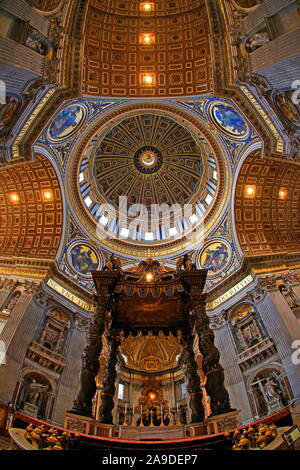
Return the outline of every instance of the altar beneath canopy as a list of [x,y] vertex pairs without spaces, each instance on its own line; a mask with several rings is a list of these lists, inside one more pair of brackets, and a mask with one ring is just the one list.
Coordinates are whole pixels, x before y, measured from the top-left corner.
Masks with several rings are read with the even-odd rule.
[[[95,297],[96,308],[87,337],[87,344],[82,355],[82,368],[78,392],[71,413],[78,420],[95,419],[97,431],[100,425],[112,427],[115,436],[136,439],[176,439],[185,437],[186,433],[190,435],[207,435],[207,417],[233,413],[236,418],[235,422],[230,421],[231,429],[238,424],[237,412],[231,408],[228,393],[224,385],[224,373],[219,361],[219,353],[214,344],[214,338],[205,309],[205,296],[203,292],[207,270],[198,270],[188,262],[178,266],[176,271],[165,268],[157,261],[150,259],[141,262],[136,268],[123,272],[114,258],[105,270],[92,273],[97,293]],[[195,355],[195,347],[198,352],[197,359]],[[101,367],[100,357],[104,360]]]

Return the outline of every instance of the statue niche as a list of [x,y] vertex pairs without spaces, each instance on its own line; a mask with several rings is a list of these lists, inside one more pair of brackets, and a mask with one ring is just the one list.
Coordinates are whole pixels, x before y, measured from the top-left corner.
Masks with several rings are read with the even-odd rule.
[[263,328],[257,315],[253,305],[247,304],[242,304],[237,307],[231,312],[230,319],[230,324],[233,334],[238,351],[241,352],[251,348],[262,341],[266,336],[263,331]]
[[70,328],[70,324],[69,315],[60,309],[54,308],[49,311],[46,316],[44,321],[44,325],[41,333],[38,338],[38,342],[48,349],[56,353],[61,354],[63,353]]
[[49,381],[45,377],[38,373],[30,373],[24,377],[23,381],[17,401],[17,406],[25,413],[36,418],[51,418],[50,414],[51,410],[50,410],[52,387]]
[[282,375],[277,369],[264,369],[255,375],[255,377],[251,380],[250,389],[253,396],[256,408],[255,413],[260,417],[277,411],[288,404],[290,397],[289,389],[290,387],[287,381],[287,378]]
[[18,289],[11,294],[9,295],[2,308],[2,312],[8,315],[10,315],[13,310],[15,307],[21,296],[21,293]]

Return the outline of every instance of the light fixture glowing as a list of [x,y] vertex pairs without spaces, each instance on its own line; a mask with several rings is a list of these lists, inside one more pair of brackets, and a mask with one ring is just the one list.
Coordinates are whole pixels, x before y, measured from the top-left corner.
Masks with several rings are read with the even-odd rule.
[[156,396],[156,393],[152,392],[150,392],[148,396],[150,397],[148,398],[152,401],[155,400]]
[[245,196],[248,197],[255,197],[256,190],[256,186],[254,185],[246,185],[245,188]]
[[154,33],[141,33],[139,36],[139,43],[142,44],[146,45],[150,45],[154,44],[155,40],[155,36]]
[[153,279],[154,278],[153,273],[150,272],[146,274],[146,278],[147,282],[151,282]]
[[154,4],[152,3],[141,3],[140,6],[141,11],[148,12],[150,12],[154,10]]
[[17,193],[14,193],[10,194],[10,200],[12,203],[16,203],[19,202],[19,195]]
[[152,74],[153,75],[147,74],[142,74],[142,85],[147,86],[152,86],[154,83],[154,75]]
[[288,192],[287,188],[280,188],[278,195],[278,197],[280,200],[284,200],[287,199],[288,193]]
[[53,194],[51,190],[47,190],[43,192],[43,196],[44,200],[49,201],[51,201],[53,198]]

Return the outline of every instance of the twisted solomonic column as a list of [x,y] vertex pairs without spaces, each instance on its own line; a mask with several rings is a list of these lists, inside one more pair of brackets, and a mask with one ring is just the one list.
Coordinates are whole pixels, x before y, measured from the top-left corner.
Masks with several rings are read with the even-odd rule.
[[185,374],[187,378],[187,389],[190,398],[189,403],[190,408],[192,413],[191,416],[191,423],[200,423],[204,421],[205,416],[205,412],[204,407],[202,402],[203,396],[200,378],[197,371],[198,367],[195,357],[193,346],[193,337],[190,333],[184,332],[181,341],[183,345],[182,358],[183,362],[185,365]]
[[207,393],[210,398],[210,404],[212,415],[227,413],[234,410],[231,408],[229,396],[224,384],[224,371],[220,363],[220,354],[214,343],[214,334],[209,325],[209,319],[206,313],[205,304],[205,295],[195,295],[191,298],[193,311],[193,316],[195,331],[198,335],[199,339],[199,350],[203,357],[202,369],[207,378],[205,388]]
[[103,382],[103,388],[101,394],[101,399],[102,401],[100,411],[100,423],[105,424],[113,424],[113,420],[112,411],[114,407],[115,384],[117,375],[116,366],[118,359],[118,354],[119,346],[121,343],[121,339],[118,330],[111,330],[108,338],[109,350],[108,359],[107,359],[105,376]]
[[87,335],[87,343],[82,354],[82,366],[80,376],[80,381],[75,401],[72,410],[69,412],[85,416],[92,416],[92,400],[96,392],[96,383],[95,379],[99,371],[99,359],[102,349],[102,337],[105,327],[106,316],[109,306],[109,296],[97,296],[97,302],[96,310],[93,315]]

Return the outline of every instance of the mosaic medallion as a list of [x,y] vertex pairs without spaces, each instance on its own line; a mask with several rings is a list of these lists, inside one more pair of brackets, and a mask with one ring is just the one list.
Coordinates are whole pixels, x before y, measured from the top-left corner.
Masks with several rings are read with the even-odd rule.
[[226,268],[230,262],[231,256],[232,251],[229,245],[224,241],[218,240],[210,243],[204,247],[200,254],[199,259],[199,263],[202,269],[208,269],[208,276],[214,276],[218,274]]
[[163,158],[161,152],[153,146],[143,146],[135,153],[134,158],[134,162],[137,169],[143,173],[147,174],[151,174],[157,172],[161,167],[163,162]]
[[70,266],[80,275],[85,277],[89,277],[91,276],[90,272],[93,270],[98,270],[100,262],[99,257],[95,250],[90,246],[84,243],[76,242],[69,247],[67,254],[67,258]]
[[75,104],[73,105],[67,106],[64,110],[60,112],[50,125],[48,129],[47,135],[49,139],[55,142],[61,141],[68,138],[76,132],[80,128],[84,121],[87,113],[86,109],[83,105],[79,104]]
[[231,323],[234,325],[238,322],[242,320],[246,317],[248,316],[248,314],[253,312],[253,306],[249,304],[244,304],[239,306],[235,309],[234,310],[231,315]]
[[209,114],[212,120],[217,127],[224,133],[228,135],[237,139],[242,139],[246,138],[249,134],[250,128],[242,117],[233,107],[226,104],[222,102],[217,101],[212,104],[209,109]]

